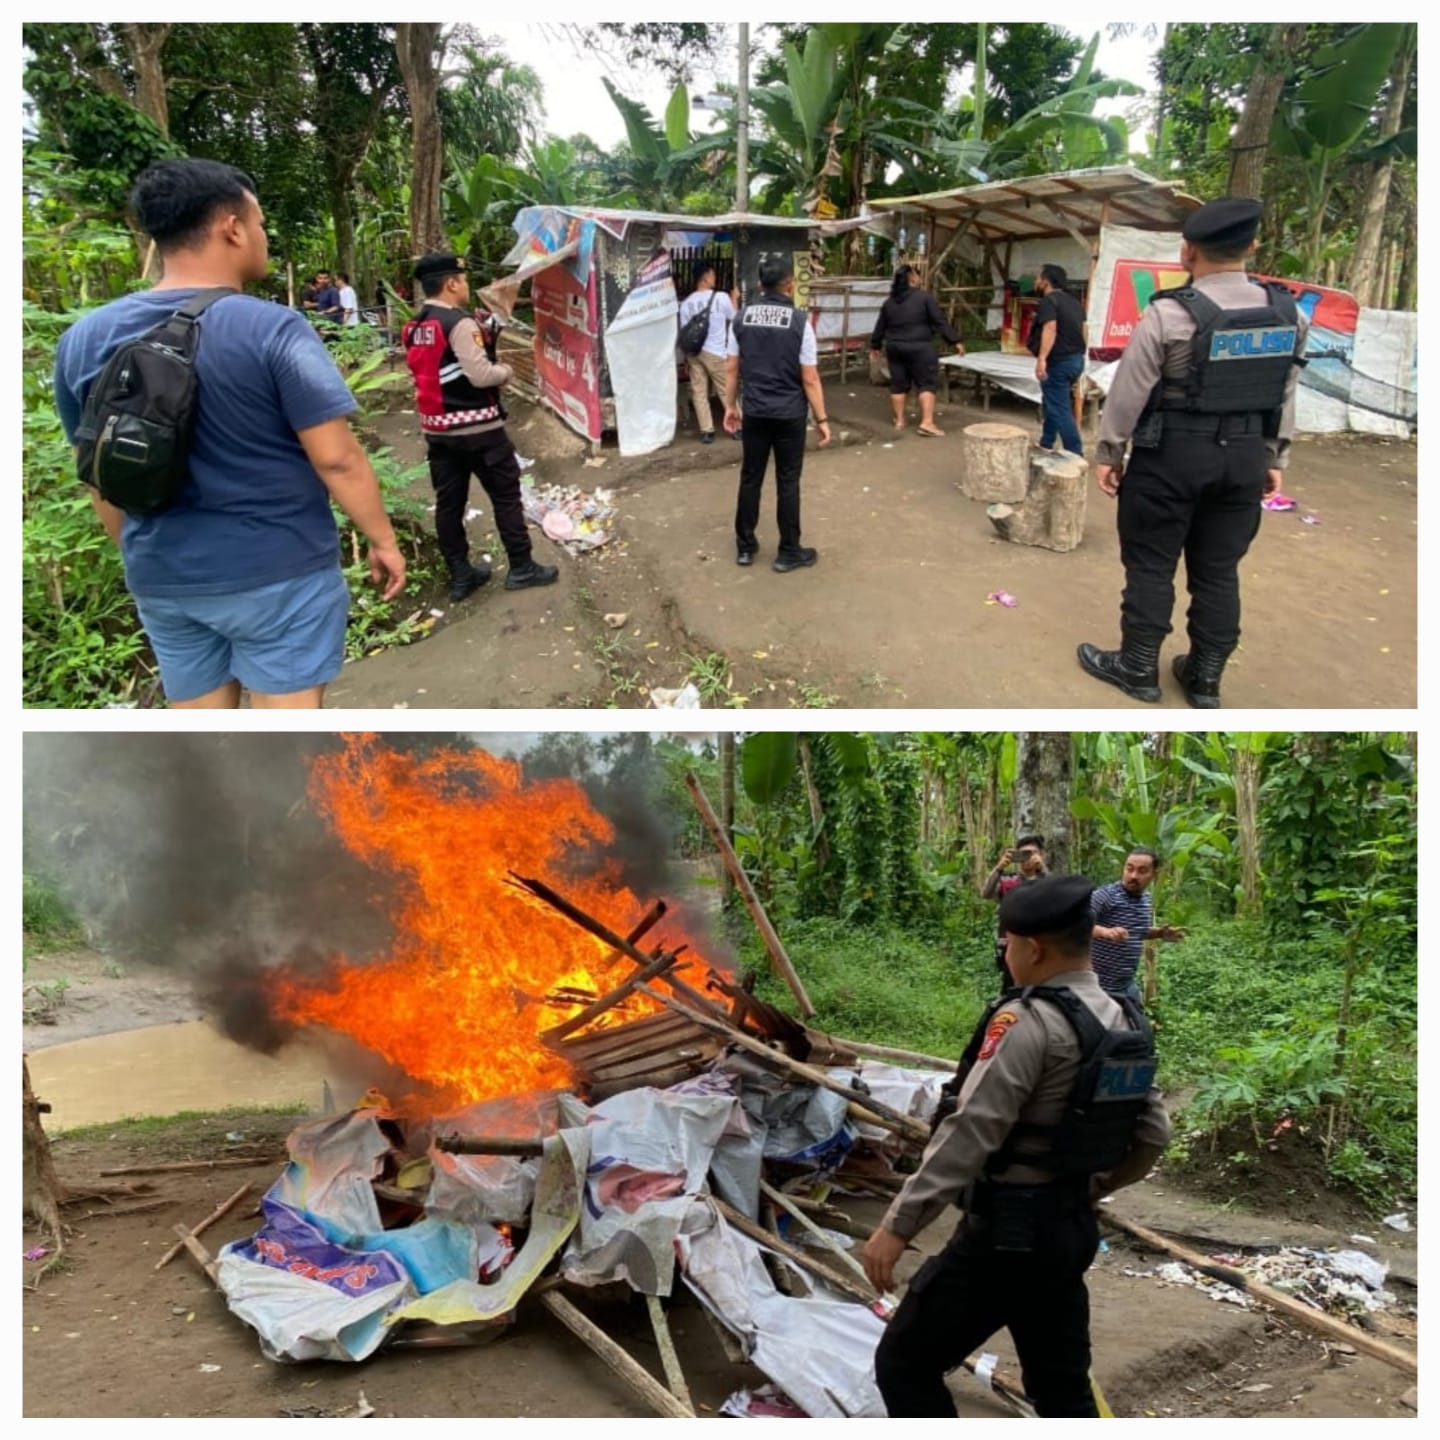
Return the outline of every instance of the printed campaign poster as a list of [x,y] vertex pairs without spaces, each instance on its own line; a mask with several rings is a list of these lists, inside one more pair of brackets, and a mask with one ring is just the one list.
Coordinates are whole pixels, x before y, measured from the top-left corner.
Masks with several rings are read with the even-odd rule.
[[540,398],[576,432],[597,442],[601,437],[601,411],[597,365],[595,282],[593,273],[583,287],[560,265],[537,273],[532,284],[535,330],[534,350]]
[[678,305],[668,251],[662,245],[633,267],[633,273],[623,277],[631,282],[605,328],[604,344],[615,404],[617,437],[622,456],[650,453],[673,440],[676,422],[676,345]]

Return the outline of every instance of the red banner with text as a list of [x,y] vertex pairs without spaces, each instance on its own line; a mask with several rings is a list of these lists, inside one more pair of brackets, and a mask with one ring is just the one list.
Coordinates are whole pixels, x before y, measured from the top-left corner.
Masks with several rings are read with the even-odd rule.
[[536,334],[534,345],[538,388],[543,401],[556,411],[573,430],[591,440],[601,439],[601,410],[598,380],[594,270],[583,287],[562,266],[556,265],[536,274],[531,285]]

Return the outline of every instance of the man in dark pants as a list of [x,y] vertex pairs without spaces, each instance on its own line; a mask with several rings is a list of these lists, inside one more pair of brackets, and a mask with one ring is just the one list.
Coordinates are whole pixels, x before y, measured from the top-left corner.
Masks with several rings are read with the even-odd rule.
[[1084,373],[1087,349],[1084,312],[1078,300],[1066,290],[1067,272],[1059,265],[1047,264],[1042,267],[1035,289],[1042,297],[1032,324],[1031,347],[1036,357],[1035,375],[1041,385],[1043,418],[1040,448],[1050,450],[1058,437],[1063,450],[1083,456],[1083,442],[1074,416],[1073,387]]
[[894,1268],[910,1240],[954,1203],[965,1215],[946,1249],[920,1267],[876,1350],[876,1381],[892,1418],[955,1417],[944,1377],[1001,1327],[1009,1330],[1019,1356],[1026,1393],[1041,1417],[1092,1417],[1098,1414],[1090,1381],[1089,1306],[1084,1277],[1099,1243],[1094,1207],[1100,1197],[1144,1177],[1169,1141],[1169,1124],[1154,1078],[1154,1049],[1144,1016],[1106,995],[1089,967],[1091,881],[1082,876],[1056,876],[1019,886],[1002,901],[1001,920],[1009,938],[1007,964],[1018,985],[985,1013],[962,1059],[956,1107],[937,1126],[917,1172],[911,1176],[861,1253],[867,1276],[881,1294],[891,1289]]
[[[765,472],[772,449],[775,457],[779,548],[772,568],[779,574],[816,564],[818,551],[800,544],[800,483],[806,439],[806,403],[816,419],[820,446],[829,445],[830,431],[818,370],[815,333],[807,315],[795,306],[793,267],[784,255],[766,255],[758,266],[762,294],[744,307],[733,322],[727,350],[725,429],[742,435],[743,453],[736,517],[737,564],[750,566],[759,547],[755,533]],[[742,430],[739,399],[742,380],[744,421]]]
[[[1018,885],[1043,877],[1048,874],[1043,852],[1044,848],[1043,836],[1028,834],[1017,838],[1014,848],[1007,848],[981,888],[981,898],[1001,902]],[[1007,938],[1002,926],[997,932],[995,959],[1003,988],[1008,988],[1014,983],[1006,969]],[[1005,875],[1006,868],[1018,860],[1018,873]]]
[[551,584],[558,578],[558,568],[535,563],[521,499],[519,459],[503,427],[506,416],[499,390],[512,379],[510,367],[497,363],[495,327],[482,328],[468,311],[469,289],[463,257],[443,252],[422,256],[414,272],[427,301],[402,331],[402,341],[416,386],[418,412],[436,495],[436,534],[451,577],[450,599],[457,604],[491,578],[489,564],[471,565],[464,521],[472,475],[478,477],[491,501],[497,530],[508,557],[507,591]]
[[1124,352],[1104,409],[1097,458],[1097,483],[1107,496],[1119,495],[1118,524],[1125,575],[1119,651],[1080,644],[1077,657],[1085,671],[1144,702],[1160,701],[1158,653],[1171,627],[1175,569],[1183,553],[1191,602],[1187,621],[1191,649],[1174,660],[1173,671],[1189,703],[1196,708],[1219,708],[1221,675],[1240,635],[1239,566],[1262,521],[1261,500],[1279,488],[1294,426],[1294,391],[1306,330],[1293,296],[1283,285],[1251,283],[1244,271],[1264,207],[1257,201],[1237,198],[1211,202],[1194,211],[1184,225],[1181,258],[1192,276],[1190,286],[1154,295]]

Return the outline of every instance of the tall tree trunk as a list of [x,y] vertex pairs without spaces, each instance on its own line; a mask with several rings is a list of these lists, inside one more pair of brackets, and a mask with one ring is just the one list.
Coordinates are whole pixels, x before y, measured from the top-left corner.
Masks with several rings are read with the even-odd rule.
[[1013,799],[1013,820],[1017,834],[1034,833],[1044,837],[1047,866],[1052,873],[1067,873],[1069,857],[1069,804],[1071,785],[1072,738],[1069,732],[1018,732],[1017,737],[1017,760]]
[[135,75],[135,106],[154,123],[161,132],[168,137],[168,101],[162,53],[173,25],[166,23],[127,23],[117,26]]
[[1271,27],[1256,68],[1250,80],[1243,109],[1230,146],[1230,168],[1226,194],[1237,197],[1262,198],[1264,166],[1275,112],[1307,29],[1305,24],[1291,23]]
[[1403,311],[1415,311],[1418,306],[1418,241],[1417,206],[1413,197],[1407,196],[1403,240],[1402,258],[1398,282],[1398,292],[1395,300],[1396,308]]
[[[1388,304],[1389,296],[1384,290],[1383,257],[1384,230],[1394,168],[1394,160],[1384,160],[1373,165],[1362,205],[1357,238],[1347,273],[1347,285],[1361,306],[1378,307]],[[1411,38],[1401,43],[1391,67],[1387,100],[1381,122],[1379,138],[1382,142],[1393,138],[1400,130],[1414,55],[1413,26]]]
[[1259,878],[1258,789],[1260,756],[1243,743],[1234,753],[1234,774],[1236,798],[1236,814],[1241,866],[1241,911],[1252,917],[1258,914],[1260,903]]
[[355,226],[349,179],[333,184],[329,186],[328,202],[334,224],[336,243],[335,269],[348,275],[353,286],[357,281]]
[[412,122],[412,169],[410,215],[410,239],[412,259],[443,247],[441,206],[442,144],[438,110],[440,23],[418,22],[396,24],[396,53],[408,95]]
[[[726,731],[720,735],[721,782],[721,821],[726,838],[733,849],[736,789],[736,749],[734,732]],[[724,903],[728,906],[733,900],[735,886],[727,867],[722,867]]]

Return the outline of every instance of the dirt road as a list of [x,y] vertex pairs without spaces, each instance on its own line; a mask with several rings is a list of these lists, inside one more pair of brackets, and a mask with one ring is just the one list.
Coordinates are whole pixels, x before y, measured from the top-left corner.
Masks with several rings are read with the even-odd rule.
[[[283,1367],[262,1358],[256,1340],[185,1256],[157,1274],[151,1267],[172,1241],[172,1224],[197,1221],[246,1178],[267,1187],[280,1167],[269,1159],[252,1168],[157,1176],[164,1208],[143,1215],[78,1219],[70,1269],[48,1275],[23,1305],[24,1413],[28,1416],[261,1416],[338,1411],[355,1405],[361,1389],[380,1416],[638,1417],[647,1413],[618,1380],[539,1307],[522,1301],[515,1325],[483,1349],[385,1351],[361,1366],[327,1363]],[[1122,1273],[1153,1264],[1113,1238],[1090,1274],[1096,1376],[1117,1415],[1396,1416],[1412,1413],[1401,1403],[1412,1382],[1377,1360],[1343,1355],[1278,1319]],[[226,1133],[242,1132],[244,1145],[278,1156],[293,1119],[260,1114],[58,1139],[54,1147],[61,1174],[78,1181],[110,1166],[222,1155],[235,1149]],[[685,1372],[701,1414],[711,1413],[737,1388],[763,1382],[756,1370],[728,1362],[705,1316],[679,1286],[668,1308]],[[579,1291],[571,1297],[658,1376],[661,1368],[643,1307],[625,1298]],[[1236,1234],[1234,1218],[1202,1205],[1182,1214],[1183,1197],[1169,1195],[1165,1223],[1171,1230]],[[962,1415],[980,1417],[1007,1413],[963,1371],[951,1381]],[[920,1249],[901,1262],[903,1280],[945,1239],[954,1217],[944,1217],[919,1238]],[[255,1227],[242,1208],[205,1236],[212,1250]],[[1156,1220],[1143,1186],[1115,1203],[1136,1218]],[[853,1201],[855,1218],[871,1225],[881,1213],[874,1202]],[[1014,1356],[1003,1334],[989,1346],[1013,1374]]]
[[[732,522],[739,447],[724,441],[703,450],[688,432],[661,454],[589,470],[576,455],[541,457],[535,472],[543,482],[617,486],[622,516],[619,541],[579,561],[560,553],[561,583],[541,592],[483,592],[452,613],[429,640],[350,665],[331,691],[331,704],[370,707],[646,705],[650,687],[676,688],[698,667],[715,675],[706,703],[770,706],[1146,707],[1084,676],[1073,657],[1077,642],[1116,643],[1121,576],[1111,502],[1092,490],[1085,542],[1067,556],[1011,545],[996,539],[981,507],[956,488],[960,429],[981,414],[957,404],[942,409],[943,439],[889,438],[883,393],[830,385],[831,408],[844,443],[806,457],[804,538],[822,552],[815,569],[785,575],[734,566]],[[1225,680],[1229,706],[1397,708],[1416,702],[1416,446],[1348,436],[1300,438],[1285,485],[1301,510],[1267,514],[1242,573],[1246,633]],[[402,416],[389,416],[378,427],[408,460],[421,453]],[[1029,425],[1027,408],[997,404],[989,416]],[[774,551],[769,492],[761,531],[763,561]],[[1175,634],[1166,656],[1184,648],[1182,571]],[[1185,707],[1164,665],[1165,706]],[[1001,589],[1018,598],[1013,610],[985,602]],[[619,629],[606,625],[606,614],[627,616]]]

